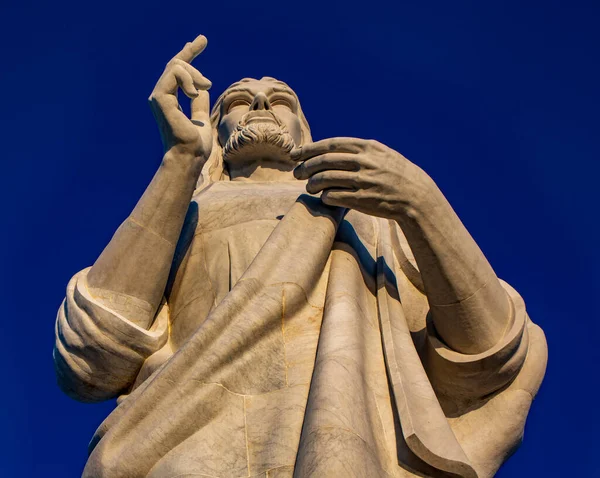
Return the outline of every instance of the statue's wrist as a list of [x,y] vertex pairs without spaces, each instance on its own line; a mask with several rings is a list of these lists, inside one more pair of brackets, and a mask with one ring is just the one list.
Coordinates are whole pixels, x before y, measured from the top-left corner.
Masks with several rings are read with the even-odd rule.
[[411,163],[405,170],[405,179],[402,185],[404,200],[396,218],[397,222],[408,221],[420,221],[424,216],[429,216],[437,210],[441,204],[446,202],[444,197],[434,181],[427,173],[417,166]]
[[206,157],[196,154],[187,148],[175,146],[167,150],[164,155],[162,161],[163,165],[167,167],[181,169],[183,170],[188,174],[196,175],[196,179],[200,175],[202,168],[206,161]]

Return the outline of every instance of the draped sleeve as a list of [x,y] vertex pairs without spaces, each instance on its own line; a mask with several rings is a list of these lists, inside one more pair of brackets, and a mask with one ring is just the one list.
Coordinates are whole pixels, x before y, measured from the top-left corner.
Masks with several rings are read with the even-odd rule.
[[[529,409],[544,377],[547,360],[547,345],[543,331],[529,319],[523,297],[505,281],[499,280],[510,301],[510,319],[502,337],[494,346],[479,354],[463,354],[449,347],[439,335],[431,318],[420,274],[405,238],[395,224],[390,224],[392,235],[390,243],[396,257],[395,277],[399,278],[399,296],[403,306],[389,312],[389,332],[381,329],[385,345],[388,338],[391,359],[385,358],[395,369],[388,365],[392,381],[396,378],[398,408],[411,419],[402,421],[402,432],[411,431],[404,423],[412,424],[412,431],[429,453],[420,453],[423,449],[415,446],[413,451],[438,469],[444,469],[432,459],[448,458],[447,445],[457,441],[461,450],[456,447],[451,466],[445,469],[461,476],[468,476],[469,469],[455,470],[455,463],[467,464],[478,477],[491,477],[520,444]],[[420,357],[425,377],[420,372],[417,362],[407,357],[409,333]],[[403,336],[398,332],[406,319],[410,328]],[[447,433],[440,447],[438,440],[442,429]],[[394,262],[388,251],[388,264]],[[445,421],[452,432],[443,426]],[[387,303],[394,305],[388,296]]]
[[401,287],[404,307],[409,312],[407,316],[414,338],[418,338],[416,346],[430,381],[437,394],[461,407],[481,400],[509,385],[521,374],[527,356],[531,354],[531,349],[540,350],[535,359],[539,366],[533,371],[528,392],[534,396],[537,392],[545,372],[547,348],[543,331],[531,321],[527,313],[524,300],[516,290],[503,280],[499,280],[507,295],[510,305],[510,318],[502,338],[492,347],[482,353],[474,354],[462,354],[446,344],[435,328],[426,299],[425,291],[420,273],[405,236],[397,224],[390,223],[392,247],[398,266],[397,274],[403,276],[412,284],[412,288]]
[[504,336],[496,345],[484,352],[477,354],[462,354],[448,347],[437,334],[433,322],[428,315],[427,322],[426,361],[429,376],[433,386],[439,393],[455,396],[466,399],[478,399],[498,390],[515,378],[524,363],[529,343],[529,337],[527,325],[528,320],[523,299],[510,285],[501,280],[502,285],[506,291],[511,303],[511,318]]
[[55,329],[55,345],[53,353],[58,384],[64,392],[73,398],[86,402],[97,402],[115,397],[132,385],[145,360],[164,345],[168,338],[168,308],[164,300],[149,331],[140,327],[119,312],[107,306],[106,303],[92,296],[87,285],[88,268],[75,275],[68,284],[65,298],[58,311]]

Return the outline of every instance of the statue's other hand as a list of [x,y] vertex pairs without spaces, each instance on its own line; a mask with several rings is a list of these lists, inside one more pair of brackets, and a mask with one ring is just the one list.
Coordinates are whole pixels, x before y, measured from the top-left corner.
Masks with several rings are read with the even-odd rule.
[[[210,155],[212,147],[212,134],[209,115],[209,95],[207,90],[211,87],[211,82],[189,63],[202,52],[207,44],[207,38],[200,34],[193,42],[187,43],[184,47],[167,65],[150,96],[149,101],[152,110],[159,127],[165,151],[173,153],[198,160],[203,164]],[[181,110],[177,96],[179,88],[191,99],[191,118],[187,117]]]
[[399,153],[377,141],[339,137],[307,144],[291,152],[292,159],[303,162],[293,171],[296,179],[308,179],[306,190],[311,194],[322,192],[321,199],[326,204],[354,209],[370,215],[395,219],[415,213],[426,201],[430,191],[436,187],[432,179],[422,170]]

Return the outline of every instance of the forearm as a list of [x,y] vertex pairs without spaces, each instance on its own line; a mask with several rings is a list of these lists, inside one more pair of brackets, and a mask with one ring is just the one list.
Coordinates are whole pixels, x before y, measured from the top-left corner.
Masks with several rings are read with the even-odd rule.
[[397,218],[408,240],[420,270],[435,327],[443,340],[451,347],[463,353],[478,353],[490,348],[500,340],[510,320],[510,304],[506,293],[489,263],[448,202],[432,180],[416,168],[422,174],[425,194]]
[[161,301],[171,265],[175,249],[189,204],[202,166],[197,159],[185,157],[172,151],[166,153],[158,170],[145,192],[130,215],[119,228],[90,271],[88,277],[88,283],[91,293],[105,300],[126,301],[129,296],[135,298],[132,304],[142,303],[143,307],[136,307],[129,318],[142,327],[148,327]]
[[430,177],[399,153],[376,141],[351,138],[333,138],[305,145],[292,152],[292,158],[303,163],[296,168],[294,174],[297,179],[308,179],[307,190],[311,195],[322,191],[321,200],[328,205],[349,208],[368,214],[397,220],[406,235],[419,267],[434,323],[441,337],[453,350],[465,353],[478,353],[496,344],[502,336],[511,316],[511,306],[505,292],[491,267],[444,197]]

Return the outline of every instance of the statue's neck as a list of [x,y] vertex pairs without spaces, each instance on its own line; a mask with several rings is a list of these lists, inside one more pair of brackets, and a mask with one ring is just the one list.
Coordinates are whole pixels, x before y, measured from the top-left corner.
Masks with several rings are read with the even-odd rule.
[[271,181],[275,182],[290,181],[297,181],[293,175],[293,170],[296,164],[289,161],[275,161],[268,159],[259,159],[251,162],[243,163],[227,164],[229,174],[231,181]]

